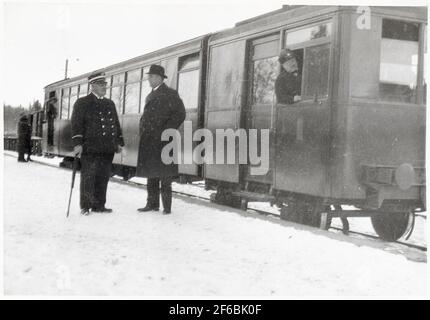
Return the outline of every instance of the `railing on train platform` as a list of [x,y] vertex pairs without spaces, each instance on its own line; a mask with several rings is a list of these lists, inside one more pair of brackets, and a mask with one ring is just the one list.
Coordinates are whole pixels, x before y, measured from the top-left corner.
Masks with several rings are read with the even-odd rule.
[[[15,151],[17,151],[17,140],[18,140],[17,136],[4,136],[4,150]],[[32,136],[31,138],[32,154],[38,155],[42,155],[42,137]]]

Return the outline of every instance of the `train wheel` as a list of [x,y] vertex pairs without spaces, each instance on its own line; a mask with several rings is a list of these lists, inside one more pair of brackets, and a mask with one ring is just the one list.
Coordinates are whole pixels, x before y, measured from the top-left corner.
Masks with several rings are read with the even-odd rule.
[[316,205],[309,210],[304,214],[304,224],[308,225],[313,227],[320,228],[327,230],[330,228],[331,224],[331,217],[329,213],[330,211],[330,206],[326,206]]
[[374,229],[380,238],[386,241],[395,241],[402,237],[406,232],[408,232],[412,224],[413,218],[413,212],[406,212],[404,213],[382,213],[371,217],[371,221]]
[[290,202],[286,205],[282,205],[280,212],[280,217],[282,220],[300,223],[300,216],[299,207],[296,203]]
[[332,218],[330,214],[331,208],[329,205],[326,205],[316,204],[313,208],[312,212],[310,214],[311,219],[309,225],[326,230],[330,228],[332,220]]
[[237,208],[241,208],[242,204],[241,198],[237,196],[233,196],[230,191],[219,187],[215,195],[211,195],[211,201],[215,203],[232,207]]

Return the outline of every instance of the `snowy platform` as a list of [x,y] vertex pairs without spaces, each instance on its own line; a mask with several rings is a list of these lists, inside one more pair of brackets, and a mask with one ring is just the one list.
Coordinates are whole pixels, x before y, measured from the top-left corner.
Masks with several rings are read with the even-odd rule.
[[113,214],[96,214],[85,217],[79,216],[79,173],[72,200],[70,218],[65,218],[72,171],[41,165],[37,163],[18,163],[14,157],[4,155],[4,286],[6,295],[129,295],[164,296],[338,296],[424,296],[428,285],[426,254],[413,249],[402,249],[376,240],[358,239],[243,212],[183,196],[174,196],[172,215],[156,213],[139,214],[135,210],[145,204],[146,190],[111,182],[108,189],[108,207],[115,209]]

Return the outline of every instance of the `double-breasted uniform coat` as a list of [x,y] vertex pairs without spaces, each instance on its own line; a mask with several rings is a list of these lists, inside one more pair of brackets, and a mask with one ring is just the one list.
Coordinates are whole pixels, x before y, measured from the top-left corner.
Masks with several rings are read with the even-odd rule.
[[124,144],[122,133],[114,102],[106,98],[98,98],[95,94],[91,93],[90,94],[77,100],[74,105],[71,119],[72,129],[72,139],[75,146],[82,145],[83,149],[81,157],[81,177],[80,204],[82,209],[101,209],[105,206],[107,185],[109,180],[114,153],[118,150],[118,146],[123,146]]

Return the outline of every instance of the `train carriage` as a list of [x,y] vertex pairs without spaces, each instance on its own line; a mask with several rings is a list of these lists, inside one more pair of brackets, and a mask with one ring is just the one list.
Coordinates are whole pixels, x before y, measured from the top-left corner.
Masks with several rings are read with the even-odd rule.
[[[205,165],[205,176],[219,192],[215,200],[245,207],[247,201],[271,201],[280,204],[282,218],[327,228],[332,216],[371,216],[376,232],[385,239],[394,240],[403,235],[410,225],[416,208],[423,208],[425,200],[425,87],[423,71],[427,16],[427,8],[396,7],[373,7],[369,8],[301,6],[239,23],[232,29],[212,35],[209,42],[208,100],[206,107],[206,128],[270,128],[270,169],[265,176],[250,176],[249,166],[244,167],[238,163],[231,165]],[[277,103],[274,93],[275,80],[279,71],[278,54],[283,47],[293,50],[298,58],[301,77],[301,101],[293,104]],[[342,205],[354,205],[362,210],[342,210]],[[228,122],[223,116],[229,112]]]
[[[208,36],[207,35],[125,61],[99,70],[104,72],[108,83],[106,96],[113,100],[116,106],[124,137],[125,145],[121,153],[115,155],[113,162],[115,172],[123,176],[127,179],[134,174],[137,161],[139,137],[139,120],[143,111],[146,96],[150,93],[151,89],[147,81],[147,73],[151,64],[159,64],[164,67],[167,75],[166,84],[172,88],[177,89],[186,107],[186,120],[191,121],[194,130],[202,126],[204,91],[204,79],[206,63],[206,55],[205,50]],[[92,72],[54,83],[45,87],[45,96],[46,100],[53,96],[57,97],[58,118],[54,122],[54,135],[52,144],[48,145],[48,123],[44,124],[45,139],[44,146],[45,153],[53,154],[70,157],[73,150],[70,119],[73,111],[73,105],[77,98],[88,94],[89,89],[87,79]],[[179,172],[188,177],[196,177],[201,175],[201,166],[190,164],[188,165],[180,165]]]
[[[114,163],[126,179],[133,174],[137,159],[138,125],[148,87],[144,77],[146,68],[154,62],[166,67],[169,86],[178,90],[187,107],[187,119],[192,121],[193,130],[204,128],[214,132],[218,129],[269,129],[269,168],[265,175],[252,175],[251,165],[239,163],[227,164],[180,165],[180,173],[186,180],[205,179],[207,188],[218,190],[212,199],[217,202],[246,208],[248,201],[269,201],[281,207],[281,218],[327,228],[332,217],[341,217],[347,229],[347,216],[370,216],[376,231],[384,240],[396,240],[406,233],[413,222],[414,212],[425,208],[425,144],[426,88],[424,74],[424,59],[427,37],[427,7],[285,6],[279,10],[238,23],[232,28],[201,37],[102,69],[110,79],[109,95],[118,107],[126,145],[122,153],[115,156]],[[88,91],[85,75],[46,86],[46,98],[54,94],[59,98],[59,117],[56,121],[53,146],[44,143],[46,152],[65,156],[71,151],[70,124],[71,107],[76,98]],[[275,83],[280,71],[279,54],[285,48],[292,50],[298,60],[300,79],[300,101],[290,104],[280,103],[275,96]],[[342,205],[356,206],[354,210],[346,210]],[[267,146],[257,145],[260,151]]]

